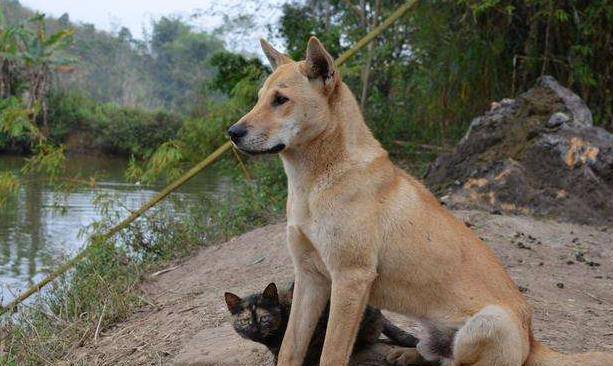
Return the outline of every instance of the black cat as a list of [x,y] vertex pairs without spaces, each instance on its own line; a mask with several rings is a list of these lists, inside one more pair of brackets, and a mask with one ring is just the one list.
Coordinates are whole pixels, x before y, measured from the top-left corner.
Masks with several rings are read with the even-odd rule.
[[[288,322],[291,307],[293,284],[288,290],[278,293],[275,283],[270,283],[262,293],[253,294],[243,298],[229,292],[225,292],[225,301],[232,316],[233,326],[237,333],[244,338],[263,344],[273,353],[276,361]],[[365,311],[356,340],[353,352],[359,351],[376,342],[382,333],[390,339],[394,344],[405,347],[414,348],[418,342],[416,338],[392,324],[378,309],[368,306]],[[303,365],[307,366],[318,365],[324,342],[329,310],[328,304],[319,320],[310,343]]]

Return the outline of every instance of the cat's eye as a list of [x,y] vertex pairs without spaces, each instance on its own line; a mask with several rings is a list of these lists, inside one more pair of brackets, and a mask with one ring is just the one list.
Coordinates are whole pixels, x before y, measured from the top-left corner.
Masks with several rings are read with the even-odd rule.
[[280,94],[277,94],[273,100],[272,104],[274,105],[272,106],[279,106],[285,104],[290,99]]

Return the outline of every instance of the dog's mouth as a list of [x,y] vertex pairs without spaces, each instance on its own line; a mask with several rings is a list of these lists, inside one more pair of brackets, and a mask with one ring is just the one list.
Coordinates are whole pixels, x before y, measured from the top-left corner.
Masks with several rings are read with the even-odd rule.
[[238,148],[240,151],[250,155],[272,154],[278,153],[285,149],[286,145],[282,143],[280,143],[276,145],[269,149],[263,150],[254,150],[246,149],[239,147]]

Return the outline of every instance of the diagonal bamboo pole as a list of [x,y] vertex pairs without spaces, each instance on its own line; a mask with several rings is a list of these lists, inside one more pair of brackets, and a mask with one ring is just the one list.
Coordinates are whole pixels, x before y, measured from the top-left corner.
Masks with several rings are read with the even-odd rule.
[[[92,243],[73,258],[67,262],[63,264],[40,281],[29,288],[5,306],[0,307],[0,315],[13,311],[21,303],[55,279],[62,275],[88,256],[93,249],[127,227],[147,211],[166,198],[169,194],[173,192],[214,162],[228,150],[233,146],[229,141],[221,146],[205,159],[193,167],[182,176],[167,186],[136,211],[102,235],[92,238]],[[335,64],[340,66],[353,56],[361,49],[382,33],[409,10],[419,2],[416,0],[409,0],[396,10],[382,23],[357,42],[354,47],[343,53],[336,59]]]

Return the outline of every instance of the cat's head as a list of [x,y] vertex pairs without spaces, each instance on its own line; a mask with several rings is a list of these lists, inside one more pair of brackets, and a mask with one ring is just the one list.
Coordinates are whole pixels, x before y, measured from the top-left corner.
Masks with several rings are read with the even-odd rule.
[[225,302],[231,314],[232,322],[234,328],[242,337],[256,341],[262,341],[272,336],[278,335],[282,335],[285,329],[285,323],[282,305],[280,302],[279,295],[275,283],[270,283],[262,293],[253,294],[243,298],[229,292],[225,292]]

